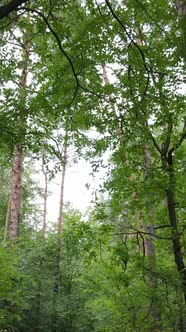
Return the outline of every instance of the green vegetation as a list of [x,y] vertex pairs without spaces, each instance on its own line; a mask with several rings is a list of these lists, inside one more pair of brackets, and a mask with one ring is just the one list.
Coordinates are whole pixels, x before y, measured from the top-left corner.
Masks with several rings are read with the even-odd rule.
[[[4,0],[0,7],[1,54],[0,83],[0,185],[0,332],[153,332],[186,332],[186,264],[185,260],[186,170],[186,100],[185,95],[186,37],[186,5],[184,0],[128,0],[124,1],[26,0]],[[68,152],[72,147],[77,160],[83,157],[91,163],[93,175],[105,165],[105,155],[109,155],[104,182],[96,192],[95,205],[90,209],[86,222],[83,216],[64,200],[65,175],[68,164]],[[61,174],[59,221],[49,223],[47,218],[49,183],[57,174]],[[43,191],[36,180],[36,172],[42,163]]]

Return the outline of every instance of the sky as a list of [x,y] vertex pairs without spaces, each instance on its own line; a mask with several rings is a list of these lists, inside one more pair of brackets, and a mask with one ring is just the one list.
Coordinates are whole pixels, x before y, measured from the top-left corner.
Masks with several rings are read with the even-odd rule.
[[[70,167],[67,167],[66,171],[64,191],[64,198],[65,202],[69,201],[72,203],[73,207],[79,210],[84,214],[88,208],[92,199],[92,193],[93,189],[92,176],[90,175],[91,171],[91,167],[89,163],[81,159],[78,163]],[[60,186],[61,182],[61,174],[58,174],[55,179],[50,182],[49,189],[50,193],[48,199],[48,219],[52,221],[53,219],[57,220],[59,213]],[[88,183],[92,183],[92,188],[87,189],[86,184]]]
[[[83,215],[86,215],[86,213],[90,207],[93,207],[95,201],[96,195],[96,191],[103,182],[106,172],[105,168],[100,169],[93,177],[92,170],[90,162],[86,161],[82,157],[77,163],[73,164],[67,166],[66,170],[64,190],[64,202],[71,202],[73,208],[80,210]],[[49,192],[47,204],[47,221],[53,223],[57,222],[59,211],[60,192],[61,178],[62,174],[57,174],[54,179],[49,182],[48,189]],[[37,171],[36,180],[40,188],[42,188],[44,193],[44,174],[42,173],[41,166],[37,164]],[[38,203],[43,207],[43,201]],[[106,163],[108,158],[106,157],[104,158]]]

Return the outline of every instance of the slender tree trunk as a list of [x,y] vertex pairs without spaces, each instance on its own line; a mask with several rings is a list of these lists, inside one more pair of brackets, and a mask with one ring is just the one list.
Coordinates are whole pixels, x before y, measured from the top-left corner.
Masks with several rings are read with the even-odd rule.
[[9,193],[7,208],[6,216],[5,225],[4,237],[4,241],[6,241],[8,237],[9,224],[10,216],[10,209],[11,197]]
[[[151,293],[151,302],[149,310],[149,332],[154,331],[152,332],[161,331],[161,317],[158,302],[157,295],[156,295],[158,287],[158,282],[156,274],[154,272],[156,268],[156,252],[153,234],[154,234],[154,211],[152,199],[152,193],[147,192],[145,200],[147,211],[148,222],[149,224],[144,227],[145,232],[151,235],[146,235],[144,239],[145,253],[147,259],[148,279],[148,283]],[[145,145],[145,182],[149,182],[151,175],[151,155],[149,145]]]
[[10,206],[11,198],[9,193],[7,208],[6,215],[5,224],[4,239],[5,243],[8,237],[9,224],[10,216]]
[[58,225],[57,233],[56,248],[56,258],[55,256],[56,261],[56,265],[54,278],[53,299],[53,307],[52,328],[52,332],[57,332],[58,319],[57,312],[57,300],[59,295],[60,279],[60,273],[61,275],[60,266],[61,245],[61,238],[63,222],[64,199],[64,188],[66,171],[67,159],[67,138],[68,134],[66,132],[64,145],[63,160],[63,165],[61,181],[60,194],[59,210]]
[[43,155],[42,162],[42,169],[44,176],[44,202],[43,219],[43,227],[42,229],[43,233],[44,238],[46,234],[47,218],[47,208],[48,192],[48,179],[47,172],[45,168],[45,162],[44,157]]
[[62,176],[61,180],[60,197],[59,211],[58,224],[58,235],[61,236],[63,221],[63,217],[64,199],[64,187],[66,171],[67,159],[67,134],[66,134],[64,146],[63,164]]

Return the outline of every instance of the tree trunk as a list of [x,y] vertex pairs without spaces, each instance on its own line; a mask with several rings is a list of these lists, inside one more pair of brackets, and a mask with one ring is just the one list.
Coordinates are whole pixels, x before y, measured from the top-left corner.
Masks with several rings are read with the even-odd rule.
[[56,251],[56,255],[55,260],[56,258],[56,265],[54,277],[53,299],[53,306],[52,327],[52,332],[57,332],[58,319],[57,312],[57,300],[59,295],[60,279],[60,273],[61,275],[60,269],[60,265],[61,245],[61,239],[63,220],[64,200],[64,189],[65,179],[67,160],[67,138],[68,134],[66,132],[64,145],[63,160],[63,165],[61,182],[60,195],[59,209],[58,226],[57,232]]
[[[183,257],[183,255],[181,247],[181,243],[180,234],[178,228],[178,223],[176,211],[175,206],[176,206],[175,197],[175,180],[173,164],[173,158],[171,150],[168,154],[167,162],[168,166],[169,178],[169,185],[166,191],[167,205],[169,220],[170,224],[172,228],[172,242],[173,246],[174,258],[177,269],[178,272],[181,278],[183,294],[183,310],[181,310],[180,314],[181,318],[180,316],[179,326],[180,332],[186,332],[186,319],[184,313],[181,312],[186,312],[186,269]],[[164,165],[164,160],[163,163]],[[180,305],[181,307],[181,302]]]
[[178,15],[180,19],[180,24],[182,31],[182,42],[181,40],[182,48],[180,50],[184,59],[185,65],[186,63],[186,1],[184,0],[176,0],[176,7]]
[[45,184],[44,191],[44,202],[43,219],[43,227],[42,229],[43,233],[44,238],[46,234],[47,218],[47,207],[48,191],[48,180],[47,171],[45,169],[45,165],[44,167],[45,163],[44,157],[43,155],[42,162],[42,169],[44,176],[44,186]]
[[[144,228],[145,232],[151,235],[145,235],[144,242],[145,250],[145,254],[147,262],[148,276],[148,283],[151,293],[151,302],[149,310],[149,332],[154,331],[152,332],[161,331],[161,317],[158,300],[156,295],[158,287],[158,281],[157,276],[154,272],[156,268],[156,251],[155,247],[153,233],[154,235],[154,210],[152,200],[152,193],[146,192],[145,202],[147,211],[148,223]],[[151,175],[151,165],[150,167],[151,159],[151,155],[149,145],[145,145],[145,182],[149,182]]]
[[9,193],[7,208],[6,217],[5,223],[4,238],[5,243],[8,237],[9,226],[10,214],[10,208],[11,198]]
[[20,213],[21,193],[22,175],[22,158],[23,160],[22,153],[22,148],[21,144],[17,144],[15,147],[14,154],[14,158],[12,170],[12,180],[11,191],[10,198],[11,196],[10,209],[10,238],[13,240],[17,240],[19,235],[19,231]]
[[63,164],[62,176],[61,181],[60,199],[59,209],[58,226],[58,235],[61,236],[63,221],[63,217],[64,199],[64,187],[66,171],[67,159],[67,134],[66,134],[64,146]]
[[17,134],[19,138],[14,148],[13,161],[11,180],[10,206],[10,239],[17,240],[19,236],[20,213],[21,199],[22,175],[23,168],[22,166],[23,162],[22,143],[24,139],[24,130],[25,128],[27,115],[26,115],[24,107],[25,101],[25,90],[27,83],[27,74],[28,76],[27,64],[29,56],[29,52],[28,41],[25,35],[23,33],[23,55],[22,57],[24,62],[24,66],[22,70],[21,77],[19,84],[20,109],[17,119]]
[[[183,281],[183,288],[185,303],[186,305],[186,269],[183,258],[183,254],[181,250],[180,236],[177,227],[177,219],[175,207],[174,189],[174,178],[173,159],[172,152],[170,155],[170,152],[168,156],[169,172],[169,181],[170,185],[167,191],[166,192],[168,209],[169,213],[169,217],[170,223],[173,229],[173,246],[174,250],[175,262],[176,263],[178,272],[182,275]],[[182,32],[183,30],[183,45],[182,47],[184,60],[186,65],[186,0],[176,0],[176,5],[178,16],[180,17]],[[186,326],[185,329],[186,331]]]

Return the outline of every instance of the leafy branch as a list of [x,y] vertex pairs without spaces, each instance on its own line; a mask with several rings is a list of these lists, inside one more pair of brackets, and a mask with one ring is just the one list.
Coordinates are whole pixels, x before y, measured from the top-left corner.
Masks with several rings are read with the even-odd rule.
[[65,56],[69,63],[74,77],[76,81],[76,91],[75,95],[76,95],[80,86],[78,77],[74,67],[73,63],[71,59],[67,53],[62,46],[59,37],[56,32],[52,27],[47,19],[44,14],[43,14],[39,11],[35,9],[25,7],[21,7],[18,9],[34,13],[41,17],[52,34],[56,40],[57,43],[62,54]]
[[123,29],[127,36],[131,42],[139,52],[143,61],[144,65],[145,68],[148,73],[149,71],[149,70],[146,64],[146,61],[144,53],[138,44],[136,43],[128,32],[125,26],[121,20],[115,12],[112,7],[109,1],[107,0],[105,0],[106,4],[110,11],[112,15]]

